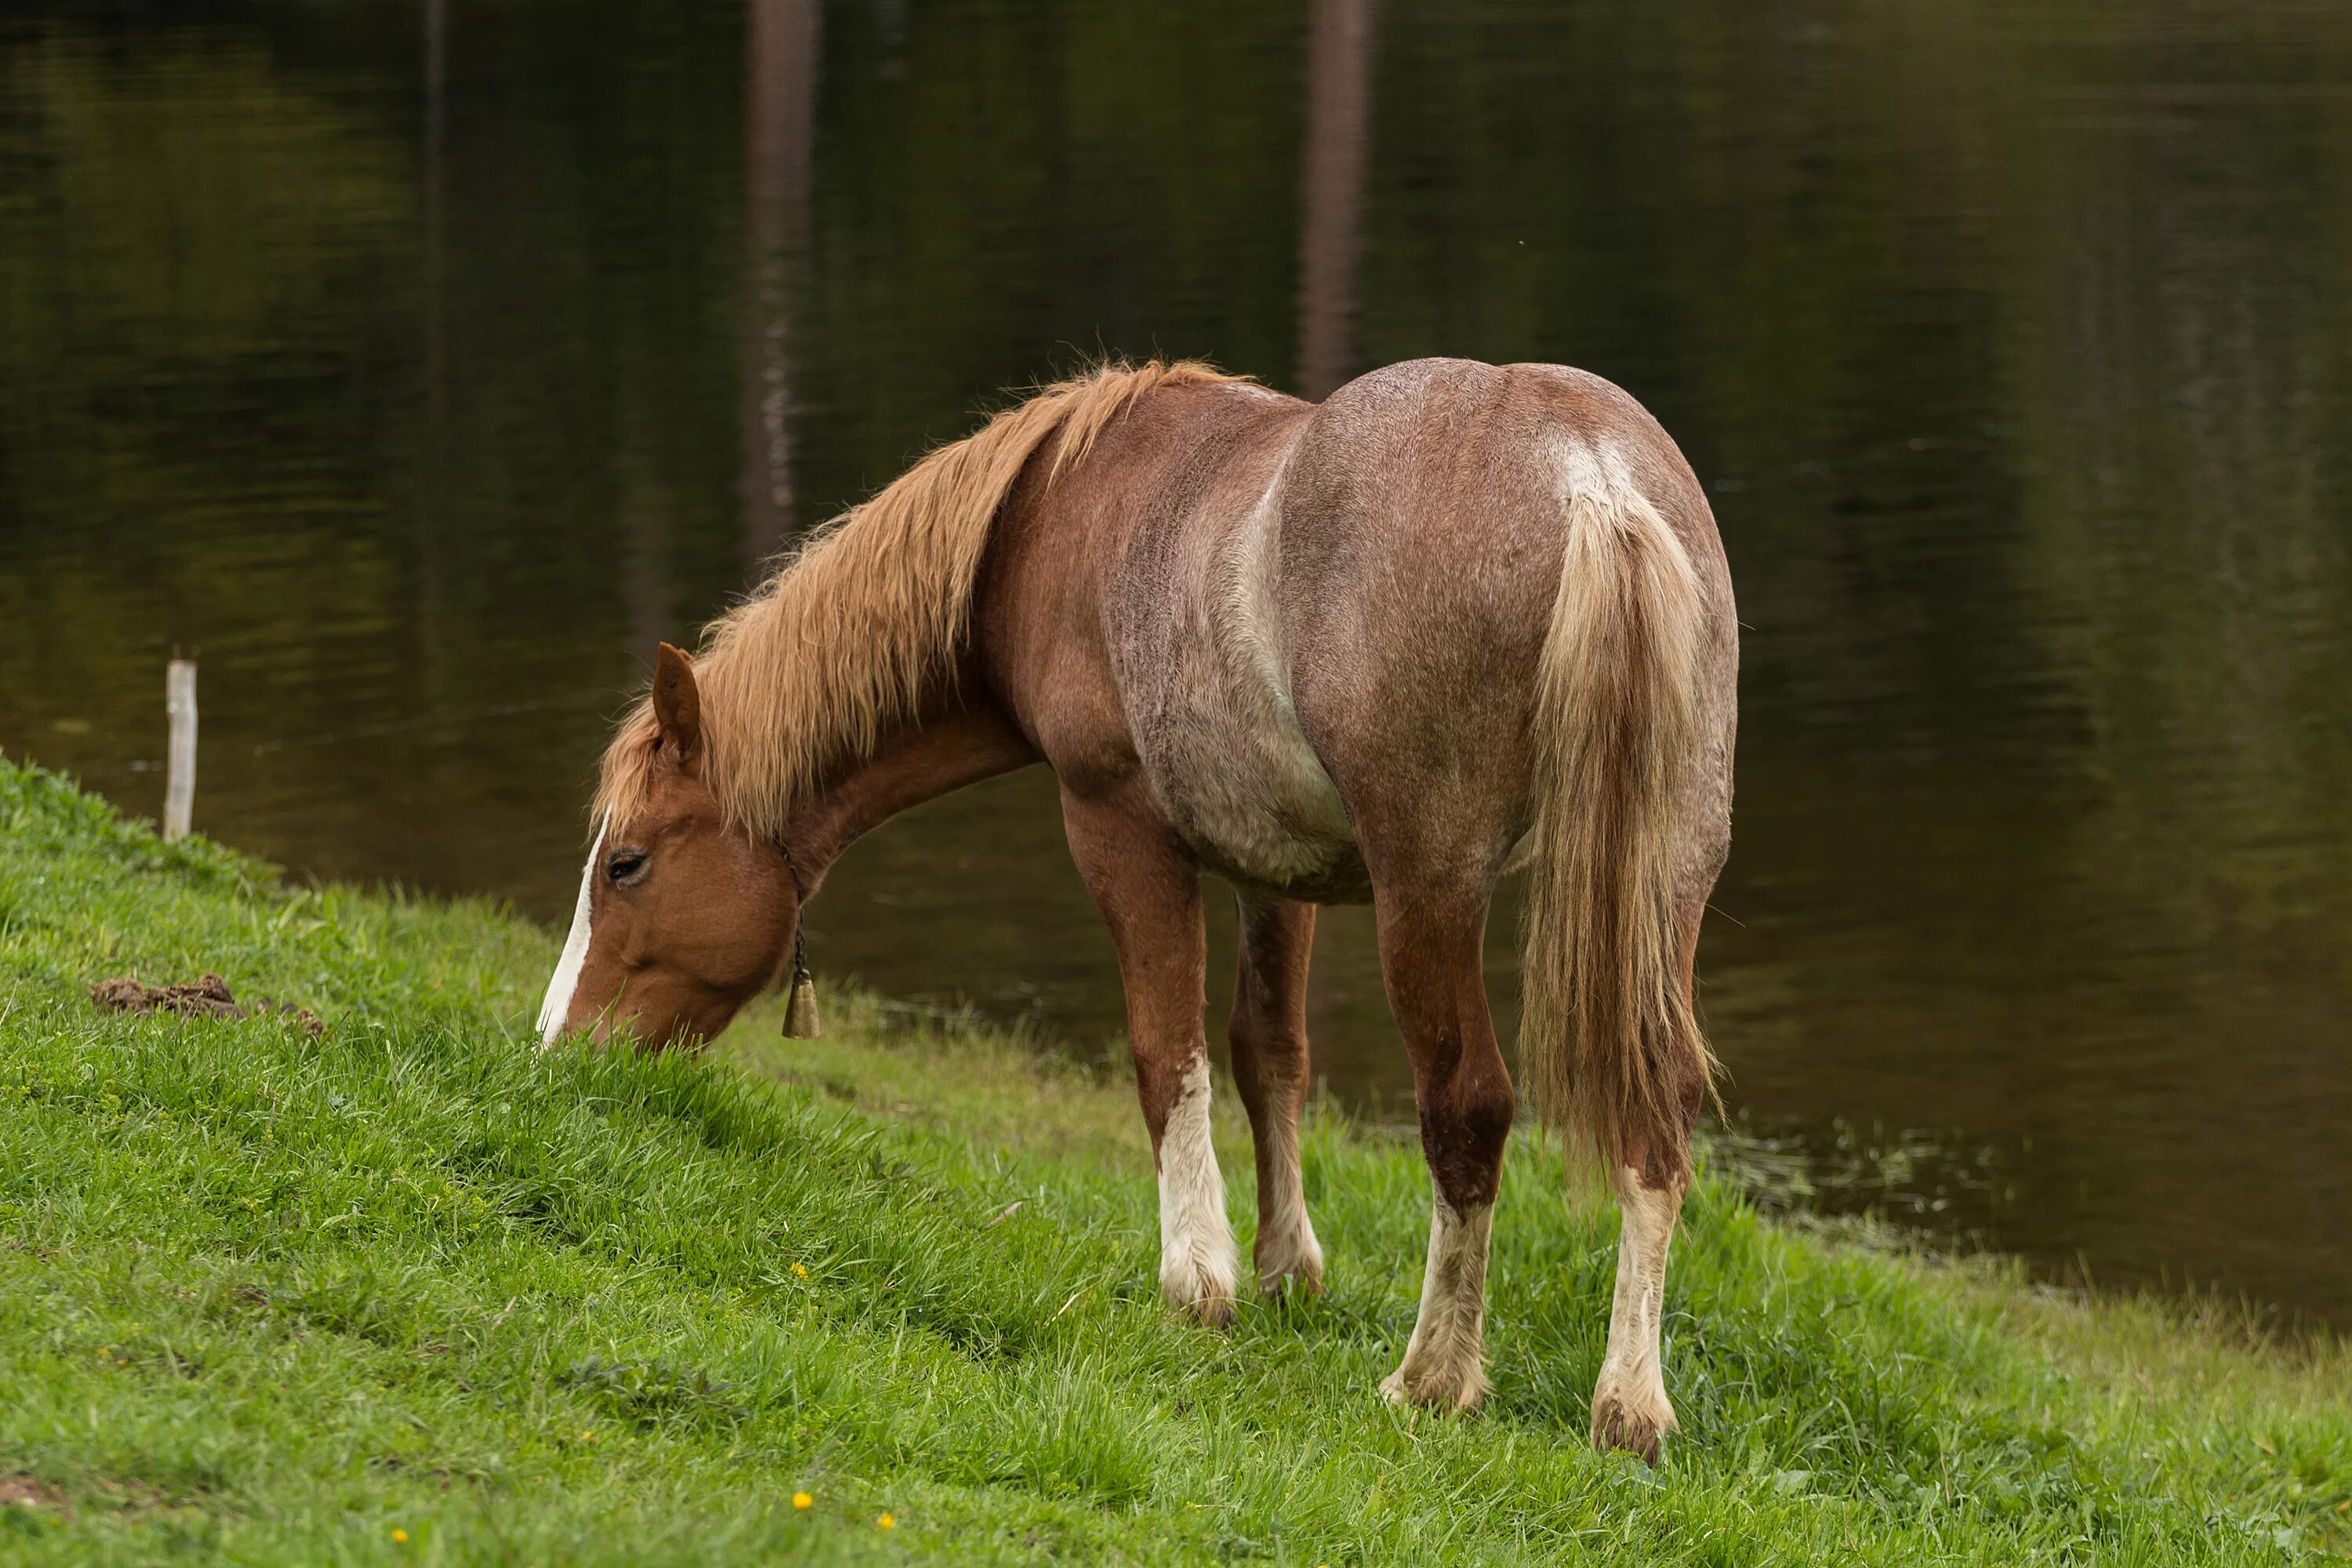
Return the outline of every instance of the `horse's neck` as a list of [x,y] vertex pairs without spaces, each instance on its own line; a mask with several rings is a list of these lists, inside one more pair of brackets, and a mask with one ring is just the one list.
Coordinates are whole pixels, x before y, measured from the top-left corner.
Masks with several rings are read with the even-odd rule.
[[835,859],[860,836],[901,812],[949,792],[1038,761],[1036,752],[992,702],[956,707],[929,716],[891,736],[869,757],[851,766],[793,815],[785,837],[805,895],[813,894]]

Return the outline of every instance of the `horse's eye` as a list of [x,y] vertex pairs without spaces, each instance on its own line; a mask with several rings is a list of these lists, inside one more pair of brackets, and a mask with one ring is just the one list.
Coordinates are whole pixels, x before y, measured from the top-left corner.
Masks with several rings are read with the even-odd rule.
[[643,852],[633,850],[621,850],[613,855],[608,861],[607,869],[608,879],[614,885],[625,885],[638,879],[646,864],[646,857]]

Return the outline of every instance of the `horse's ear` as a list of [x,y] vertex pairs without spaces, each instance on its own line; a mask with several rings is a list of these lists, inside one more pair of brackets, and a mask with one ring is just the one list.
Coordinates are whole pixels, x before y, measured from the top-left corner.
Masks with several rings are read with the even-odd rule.
[[653,708],[662,743],[679,765],[688,767],[698,760],[702,741],[698,690],[688,654],[665,642],[658,647],[652,694]]

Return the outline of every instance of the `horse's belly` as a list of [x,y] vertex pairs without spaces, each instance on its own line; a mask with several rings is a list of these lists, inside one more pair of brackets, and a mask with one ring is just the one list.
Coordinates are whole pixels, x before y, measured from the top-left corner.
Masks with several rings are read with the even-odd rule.
[[1131,575],[1119,645],[1122,687],[1137,750],[1165,817],[1207,868],[1246,888],[1315,901],[1358,901],[1369,896],[1369,880],[1340,794],[1302,731],[1289,694],[1276,582],[1278,564],[1272,531],[1277,471],[1268,471],[1256,503],[1223,531],[1202,535],[1153,570]]
[[1156,791],[1171,824],[1207,868],[1245,887],[1313,901],[1354,902],[1369,895],[1368,877],[1338,790],[1280,701],[1235,704],[1207,703],[1162,731],[1147,759]]

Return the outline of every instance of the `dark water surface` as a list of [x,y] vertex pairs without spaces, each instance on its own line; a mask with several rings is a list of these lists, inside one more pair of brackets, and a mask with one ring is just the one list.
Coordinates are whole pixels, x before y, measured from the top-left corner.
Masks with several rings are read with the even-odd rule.
[[[166,652],[202,650],[200,827],[313,873],[507,896],[550,921],[569,906],[593,754],[658,637],[684,641],[773,548],[967,426],[977,403],[1097,352],[1196,353],[1309,393],[1362,368],[1429,353],[1580,363],[1639,395],[1681,439],[1718,508],[1748,629],[1736,849],[1702,952],[1706,1007],[1738,1113],[1836,1163],[1884,1129],[1905,1211],[2110,1283],[2209,1281],[2337,1322],[2352,1317],[2352,8],[2340,4],[1517,3],[944,4],[278,3],[188,1],[0,21],[0,747],[69,770],[138,813],[159,809]],[[969,1003],[1094,1053],[1120,1025],[1111,952],[1065,856],[1047,776],[1034,772],[935,803],[856,850],[811,921],[815,962],[923,1004]],[[1360,909],[1326,916],[1313,1002],[1318,1070],[1347,1098],[1401,1110],[1406,1083]],[[1499,912],[1491,967],[1507,1009],[1512,917]]]

